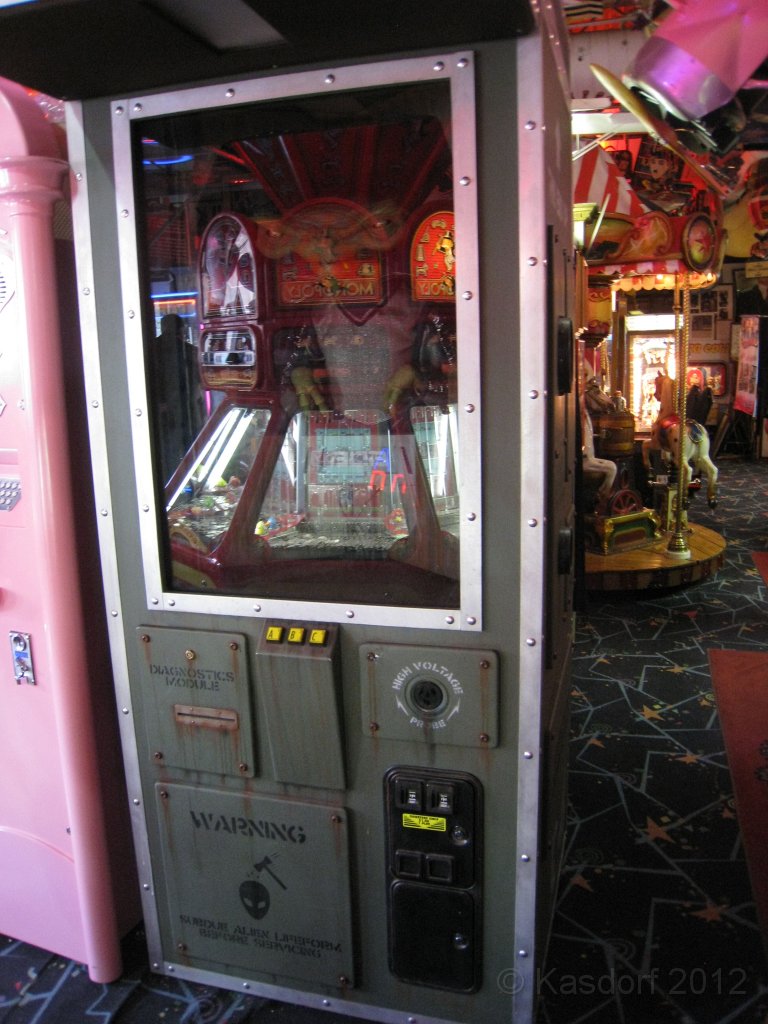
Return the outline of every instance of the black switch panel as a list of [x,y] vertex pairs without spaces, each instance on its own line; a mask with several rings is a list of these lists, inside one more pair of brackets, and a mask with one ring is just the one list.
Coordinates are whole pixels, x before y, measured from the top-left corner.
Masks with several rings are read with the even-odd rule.
[[455,991],[471,992],[480,987],[481,962],[482,788],[477,778],[465,773],[407,766],[389,769],[385,777],[385,806],[387,833],[388,913],[390,970],[403,981]]

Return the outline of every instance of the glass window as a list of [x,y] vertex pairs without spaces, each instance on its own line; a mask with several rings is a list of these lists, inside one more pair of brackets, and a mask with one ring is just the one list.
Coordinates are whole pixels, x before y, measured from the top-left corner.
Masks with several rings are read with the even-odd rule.
[[439,80],[145,117],[132,125],[141,278],[148,304],[147,372],[154,440],[153,463],[160,506],[164,588],[178,592],[218,591],[224,594],[444,608],[459,605],[459,463],[455,266],[462,249],[454,227],[449,82]]

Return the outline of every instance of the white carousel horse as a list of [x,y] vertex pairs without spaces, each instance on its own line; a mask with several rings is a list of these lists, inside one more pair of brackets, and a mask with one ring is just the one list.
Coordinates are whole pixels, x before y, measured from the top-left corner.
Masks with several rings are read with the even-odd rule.
[[586,386],[582,411],[583,471],[586,481],[600,481],[596,496],[600,507],[605,506],[612,490],[618,468],[615,462],[596,457],[595,450],[592,415],[607,412],[613,410],[613,402],[601,391],[593,377]]
[[[674,398],[675,380],[659,372],[655,385],[655,396],[660,403],[660,410],[652,427],[650,439],[643,442],[642,449],[643,464],[651,477],[652,473],[650,452],[654,450],[668,452],[676,466],[679,450],[680,420],[676,412]],[[703,425],[692,419],[686,419],[683,441],[682,466],[677,468],[683,474],[683,488],[686,493],[694,472],[703,473],[707,479],[707,497],[709,508],[715,508],[717,501],[717,487],[718,471],[709,454],[710,446],[709,434]]]

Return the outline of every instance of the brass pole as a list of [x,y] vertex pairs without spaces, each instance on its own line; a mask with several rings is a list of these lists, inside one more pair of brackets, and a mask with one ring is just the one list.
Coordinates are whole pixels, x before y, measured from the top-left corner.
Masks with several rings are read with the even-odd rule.
[[683,277],[683,288],[682,323],[680,316],[680,282],[676,274],[674,292],[676,383],[676,412],[679,422],[678,441],[676,457],[677,463],[677,486],[675,524],[675,529],[668,545],[668,551],[683,557],[688,557],[690,553],[686,532],[683,528],[684,505],[687,499],[687,491],[683,469],[684,445],[686,434],[686,391],[685,386],[687,370],[690,311],[690,290],[687,272]]

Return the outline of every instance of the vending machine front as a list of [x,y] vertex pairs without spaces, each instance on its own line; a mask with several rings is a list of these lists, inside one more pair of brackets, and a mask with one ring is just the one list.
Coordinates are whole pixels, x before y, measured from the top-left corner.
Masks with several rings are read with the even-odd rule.
[[[573,412],[569,296],[571,229],[567,102],[549,31],[529,35],[452,51],[293,71],[69,105],[68,132],[74,174],[79,280],[106,589],[150,954],[156,970],[339,1013],[383,1021],[532,1021],[562,837],[566,743],[565,698],[571,630]],[[196,353],[198,374],[183,378],[190,350]],[[183,449],[181,423],[195,426]],[[176,329],[157,329],[171,315]]]
[[98,564],[81,370],[68,195],[68,169],[60,132],[22,86],[0,78],[0,500],[0,849],[0,933],[87,964],[92,981],[113,982],[122,972],[120,938],[140,917]]

